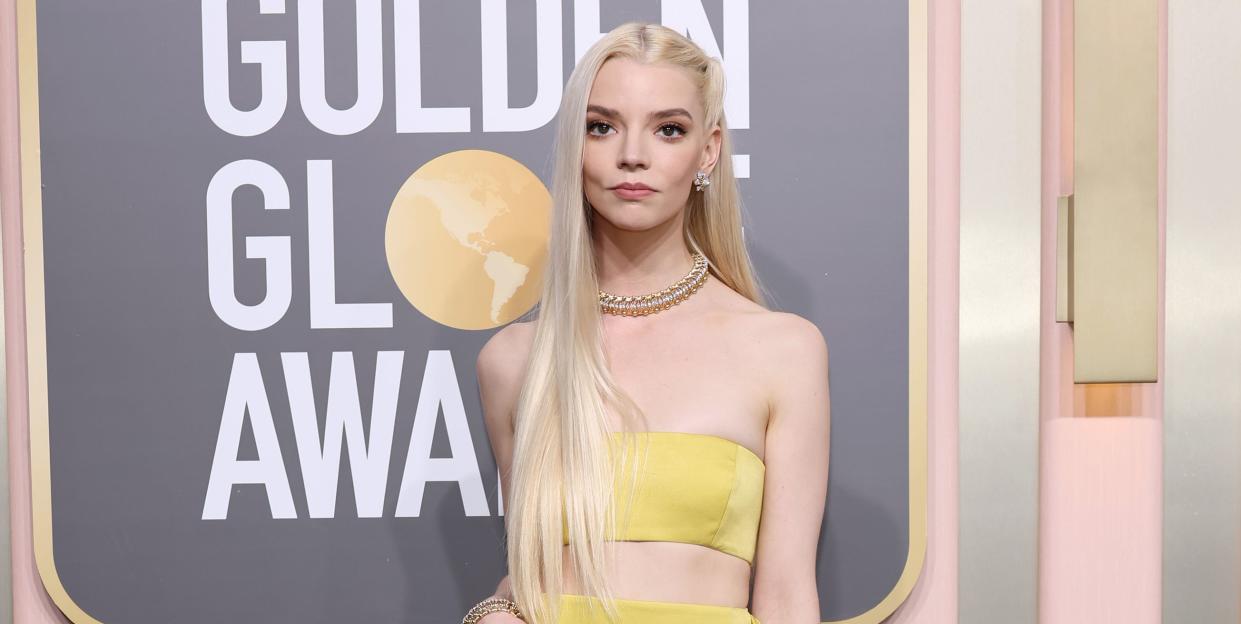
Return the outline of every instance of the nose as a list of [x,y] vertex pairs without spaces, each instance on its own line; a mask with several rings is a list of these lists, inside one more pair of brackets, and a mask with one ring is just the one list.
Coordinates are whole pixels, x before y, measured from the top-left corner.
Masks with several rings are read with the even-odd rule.
[[624,170],[643,169],[648,168],[649,164],[646,144],[641,133],[627,131],[622,135],[621,148],[618,157],[618,167]]

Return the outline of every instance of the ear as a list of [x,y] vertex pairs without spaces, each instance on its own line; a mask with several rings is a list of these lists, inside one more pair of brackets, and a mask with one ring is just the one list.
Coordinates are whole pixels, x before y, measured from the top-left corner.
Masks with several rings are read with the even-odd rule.
[[706,137],[699,163],[699,169],[705,172],[709,175],[713,170],[719,157],[722,143],[722,132],[720,127],[717,123]]

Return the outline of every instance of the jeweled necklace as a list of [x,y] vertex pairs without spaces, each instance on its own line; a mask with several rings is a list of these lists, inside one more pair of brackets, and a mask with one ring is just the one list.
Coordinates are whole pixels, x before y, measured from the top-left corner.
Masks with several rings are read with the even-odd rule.
[[685,300],[706,282],[709,264],[704,256],[697,252],[692,252],[693,266],[687,274],[671,286],[651,294],[636,296],[624,296],[616,295],[599,290],[599,299],[603,313],[625,316],[640,316],[652,314],[669,308]]

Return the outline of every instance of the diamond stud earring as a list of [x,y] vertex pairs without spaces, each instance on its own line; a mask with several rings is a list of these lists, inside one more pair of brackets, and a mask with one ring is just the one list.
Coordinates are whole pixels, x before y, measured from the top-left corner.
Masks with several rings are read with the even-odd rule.
[[697,172],[694,180],[695,190],[701,192],[705,191],[711,182],[706,172],[700,170]]

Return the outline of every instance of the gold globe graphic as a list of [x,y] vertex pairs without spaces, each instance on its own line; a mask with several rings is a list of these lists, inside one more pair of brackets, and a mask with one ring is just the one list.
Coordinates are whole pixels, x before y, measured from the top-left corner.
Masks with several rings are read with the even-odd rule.
[[405,181],[391,204],[385,235],[387,262],[396,283],[407,300],[425,316],[443,325],[468,330],[490,329],[506,323],[529,311],[538,302],[546,257],[552,200],[545,186],[529,169],[508,156],[485,150],[462,150],[443,154],[423,165]]

